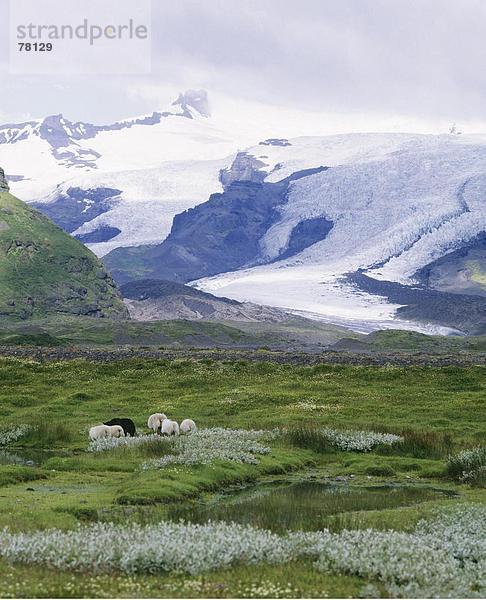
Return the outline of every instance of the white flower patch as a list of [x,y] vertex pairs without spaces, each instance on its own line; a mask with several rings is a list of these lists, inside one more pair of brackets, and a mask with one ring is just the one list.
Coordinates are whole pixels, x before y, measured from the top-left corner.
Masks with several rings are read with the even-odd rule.
[[448,462],[448,469],[460,474],[459,479],[464,482],[471,483],[486,479],[486,446],[480,446],[469,450],[465,450],[454,456],[449,457]]
[[212,428],[210,429],[202,429],[190,435],[173,438],[172,446],[174,454],[167,455],[161,458],[145,462],[142,468],[161,468],[170,464],[182,464],[186,465],[203,464],[208,464],[217,460],[221,460],[253,464],[259,462],[256,456],[270,453],[270,448],[261,444],[259,440],[275,437],[275,432],[249,430],[235,430],[220,428]]
[[414,598],[443,597],[447,598],[484,597],[486,593],[486,506],[464,505],[440,512],[435,518],[419,522],[413,533],[404,533],[392,531],[344,531],[338,534],[320,533],[301,534],[310,554],[318,553],[319,557],[316,565],[319,570],[351,574],[379,580],[383,583],[392,597]]
[[4,530],[0,535],[0,556],[7,561],[47,566],[60,569],[100,572],[121,571],[128,574],[141,573],[158,573],[167,571],[186,572],[193,574],[230,566],[235,563],[254,564],[263,563],[278,564],[290,560],[292,553],[290,541],[273,533],[235,524],[209,523],[204,525],[163,522],[156,525],[141,526],[136,524],[121,526],[101,523],[79,528],[73,531],[51,530],[12,534]]
[[438,512],[434,518],[419,522],[412,533],[368,530],[344,531],[334,534],[326,530],[318,532],[293,532],[282,536],[248,526],[223,523],[194,524],[163,522],[153,525],[119,525],[99,523],[80,527],[72,531],[51,530],[20,533],[0,532],[0,557],[11,562],[98,573],[118,571],[129,574],[141,573],[186,572],[194,575],[239,564],[282,564],[290,560],[307,556],[316,558],[315,568],[325,572],[356,575],[383,584],[391,597],[445,597],[486,597],[486,507],[481,505],[460,505]]
[[291,410],[311,412],[319,411],[332,412],[336,412],[342,409],[344,405],[338,404],[324,404],[311,401],[307,400],[303,400],[289,406]]
[[403,441],[402,437],[394,434],[366,431],[338,430],[327,428],[322,431],[332,444],[341,450],[346,451],[359,451],[364,452],[369,451],[374,447],[378,445],[391,445]]
[[140,435],[132,437],[122,437],[118,438],[110,437],[101,438],[90,442],[90,443],[87,449],[88,452],[101,452],[114,449],[118,447],[135,447],[143,444],[157,441],[158,442],[162,441],[170,443],[170,438],[162,438],[161,436],[154,434],[149,434],[147,435]]
[[0,430],[0,446],[6,446],[13,443],[17,441],[23,437],[33,429],[33,427],[29,425],[25,424],[20,424],[20,425],[7,428]]

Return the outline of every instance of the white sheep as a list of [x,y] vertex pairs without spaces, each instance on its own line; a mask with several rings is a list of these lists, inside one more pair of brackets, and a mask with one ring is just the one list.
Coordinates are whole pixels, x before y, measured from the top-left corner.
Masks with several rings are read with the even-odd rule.
[[125,437],[125,433],[123,429],[120,425],[114,425],[110,426],[106,426],[108,429],[107,433],[107,437],[113,437],[117,438],[121,437]]
[[197,429],[196,425],[194,421],[190,419],[185,419],[181,422],[180,427],[180,431],[183,435],[184,434],[192,433],[197,431]]
[[155,433],[160,432],[163,420],[168,418],[167,417],[164,413],[155,413],[151,415],[150,416],[147,423],[148,428],[152,429]]
[[89,432],[89,436],[92,441],[99,439],[104,438],[109,436],[108,432],[109,428],[109,426],[103,425],[98,425],[90,428]]
[[169,419],[164,419],[162,423],[161,430],[162,435],[178,435],[179,433],[179,426],[176,422]]

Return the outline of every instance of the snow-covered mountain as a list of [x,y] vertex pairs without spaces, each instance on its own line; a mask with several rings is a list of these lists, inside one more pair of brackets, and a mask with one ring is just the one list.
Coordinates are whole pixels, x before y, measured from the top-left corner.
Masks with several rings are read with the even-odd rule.
[[32,202],[64,228],[81,239],[87,234],[98,241],[87,244],[100,256],[116,247],[162,241],[169,231],[172,219],[175,214],[206,200],[210,193],[222,189],[218,178],[219,170],[231,163],[238,146],[249,141],[244,135],[239,137],[221,129],[211,118],[208,98],[204,90],[187,90],[166,110],[106,125],[72,122],[60,115],[15,125],[11,124],[0,126],[0,159],[14,193],[27,202]]
[[212,117],[206,92],[200,90],[183,93],[165,110],[107,125],[71,122],[60,115],[17,125],[0,126],[0,157],[14,194],[32,203],[102,257],[120,283],[143,278],[189,282],[203,290],[233,299],[274,306],[367,331],[388,326],[442,332],[453,330],[483,332],[485,324],[486,268],[486,135],[370,133],[284,137],[286,131],[320,132],[325,128],[318,117],[283,119],[278,110],[270,113],[264,124],[252,111],[223,118]]
[[105,125],[71,121],[62,115],[54,115],[24,123],[0,125],[0,162],[6,171],[13,193],[26,202],[33,203],[65,229],[86,243],[97,255],[102,256],[114,248],[161,242],[168,234],[173,217],[181,211],[206,201],[210,194],[222,190],[218,172],[231,164],[237,152],[271,136],[301,132],[318,132],[326,129],[327,123],[322,115],[238,101],[217,95],[215,115],[205,90],[189,90],[181,94],[164,109]]
[[[474,245],[486,226],[486,136],[382,134],[348,134],[336,136],[266,140],[238,155],[232,166],[221,173],[226,192],[213,195],[209,201],[176,218],[170,235],[162,244],[135,251],[118,250],[107,256],[107,264],[121,281],[139,276],[171,278],[189,282],[198,273],[208,276],[195,282],[200,289],[234,299],[281,307],[363,329],[397,326],[394,317],[399,306],[407,303],[394,287],[393,300],[376,284],[376,292],[360,288],[348,274],[365,272],[372,282],[386,281],[427,290],[418,276],[427,266],[461,249],[465,259],[461,269],[464,282],[484,279],[484,251],[473,264],[468,264],[468,247]],[[446,315],[453,305],[465,305],[463,296],[440,296],[441,280],[416,302],[434,306],[433,313],[443,312],[443,322],[457,328],[462,324],[460,314]],[[477,307],[472,296],[465,301],[474,304],[473,314],[484,312],[484,299]],[[485,288],[478,285],[474,294],[481,296]],[[417,328],[404,319],[399,326]],[[448,292],[471,293],[461,288]]]

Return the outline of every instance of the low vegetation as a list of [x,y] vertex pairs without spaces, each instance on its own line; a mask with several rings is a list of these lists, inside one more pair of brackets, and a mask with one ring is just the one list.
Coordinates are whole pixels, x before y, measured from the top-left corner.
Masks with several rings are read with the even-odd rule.
[[479,446],[469,450],[465,450],[456,455],[450,457],[447,464],[447,471],[450,476],[460,481],[479,486],[486,487],[486,446]]
[[[477,447],[486,434],[484,409],[485,367],[296,365],[205,358],[170,360],[135,358],[110,362],[79,360],[46,363],[30,359],[0,358],[0,443],[9,465],[0,465],[0,531],[0,570],[6,596],[106,596],[104,585],[113,585],[108,595],[188,597],[286,596],[475,596],[485,592],[478,574],[485,548],[478,541],[484,519],[484,450]],[[254,508],[262,507],[262,521],[246,525],[178,523],[177,507],[217,504],[224,495],[258,482],[255,492],[280,481],[318,482],[341,490],[323,502],[310,498],[292,533],[261,531],[276,521],[277,506],[263,496],[254,498]],[[153,411],[163,411],[173,419],[194,418],[199,433],[167,439],[147,434],[146,419]],[[140,437],[111,439],[89,444],[88,428],[114,417],[133,417]],[[309,515],[328,531],[316,532],[304,522]],[[29,451],[40,466],[27,466],[21,462]],[[236,497],[230,510],[250,515]],[[172,518],[172,525],[158,525]]]
[[210,522],[206,524],[165,523],[147,526],[98,523],[68,531],[51,530],[18,534],[6,531],[0,532],[0,556],[11,562],[46,566],[51,568],[98,573],[118,571],[131,575],[141,573],[186,572],[193,575],[234,565],[281,564],[304,556],[315,560],[315,568],[325,572],[344,572],[380,582],[393,597],[483,597],[486,592],[483,567],[486,550],[486,507],[471,505],[440,511],[432,519],[420,521],[413,532],[345,531],[336,534],[325,530],[318,532],[296,532],[280,535],[248,526]]

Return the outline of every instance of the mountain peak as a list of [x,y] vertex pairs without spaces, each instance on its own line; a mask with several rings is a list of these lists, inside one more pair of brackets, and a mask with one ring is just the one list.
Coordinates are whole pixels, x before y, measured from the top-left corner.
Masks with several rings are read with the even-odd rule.
[[195,90],[189,89],[184,92],[179,94],[178,98],[171,105],[180,105],[184,112],[184,115],[193,118],[193,109],[202,116],[207,117],[211,116],[207,90]]

